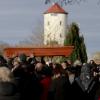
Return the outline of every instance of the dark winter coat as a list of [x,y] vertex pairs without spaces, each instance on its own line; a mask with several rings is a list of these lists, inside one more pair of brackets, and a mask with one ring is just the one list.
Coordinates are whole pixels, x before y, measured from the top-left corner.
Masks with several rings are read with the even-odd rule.
[[52,83],[50,91],[49,90],[48,100],[85,100],[86,98],[85,99],[86,95],[84,91],[83,91],[76,81],[75,81],[71,84],[69,81],[68,77],[64,76],[60,76],[62,77],[58,77],[58,78],[53,80]]
[[20,100],[40,100],[40,96],[42,92],[42,87],[39,82],[34,73],[31,75],[32,74],[27,74],[26,78],[24,78],[26,79],[22,81],[21,86],[22,86],[20,90],[21,95]]
[[16,98],[16,94],[17,90],[16,92],[16,87],[13,75],[7,67],[3,66],[1,67],[0,68],[0,100],[18,100],[18,95]]

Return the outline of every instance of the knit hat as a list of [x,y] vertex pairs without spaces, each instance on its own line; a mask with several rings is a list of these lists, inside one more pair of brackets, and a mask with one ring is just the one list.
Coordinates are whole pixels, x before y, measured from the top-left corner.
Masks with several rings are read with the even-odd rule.
[[26,62],[27,56],[24,54],[20,54],[19,57],[20,62]]

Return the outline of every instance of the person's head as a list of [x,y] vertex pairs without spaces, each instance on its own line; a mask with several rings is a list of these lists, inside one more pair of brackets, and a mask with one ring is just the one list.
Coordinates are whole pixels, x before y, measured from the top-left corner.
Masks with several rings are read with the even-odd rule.
[[43,64],[40,62],[38,62],[35,66],[35,70],[39,72],[40,71],[43,69]]
[[16,58],[15,58],[12,63],[14,67],[15,66],[19,66],[20,64],[19,60]]
[[94,60],[90,60],[89,63],[91,64],[95,64]]
[[70,65],[72,65],[72,61],[69,59],[68,58],[67,63]]
[[80,78],[83,80],[90,79],[91,77],[91,65],[87,63],[83,65],[81,69]]
[[73,64],[74,67],[81,66],[82,66],[82,64],[80,60],[76,60]]
[[37,62],[36,58],[34,57],[32,58],[28,58],[28,60],[27,60],[29,64],[31,64],[35,65]]
[[61,74],[62,72],[62,66],[60,64],[56,63],[55,65],[54,74]]
[[7,64],[7,62],[1,54],[0,57],[0,66],[4,65],[6,62]]
[[70,66],[67,70],[68,74],[75,74],[76,72],[76,68],[72,66]]
[[61,65],[63,69],[66,69],[67,67],[66,63],[64,62],[62,62]]
[[20,54],[19,57],[19,61],[22,62],[26,62],[27,60],[27,56],[24,54]]
[[69,67],[69,65],[67,61],[65,61],[61,63],[62,68],[65,69]]

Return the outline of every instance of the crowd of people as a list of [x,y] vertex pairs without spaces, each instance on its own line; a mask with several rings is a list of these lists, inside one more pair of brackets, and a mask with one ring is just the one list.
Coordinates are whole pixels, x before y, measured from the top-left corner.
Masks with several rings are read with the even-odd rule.
[[[34,56],[32,57],[28,57],[24,54],[21,54],[21,55],[14,57],[5,59],[3,56],[0,56],[0,95],[0,100],[3,100],[1,98],[5,98],[4,100],[12,100],[100,100],[100,76],[99,78],[100,70],[100,65],[98,65],[92,60],[88,63],[83,63],[82,65],[81,61],[77,60],[76,61],[72,63],[71,61],[67,60],[60,63],[55,63],[50,61],[46,63],[42,56],[40,61],[38,61]],[[16,97],[17,94],[17,98],[13,98]]]

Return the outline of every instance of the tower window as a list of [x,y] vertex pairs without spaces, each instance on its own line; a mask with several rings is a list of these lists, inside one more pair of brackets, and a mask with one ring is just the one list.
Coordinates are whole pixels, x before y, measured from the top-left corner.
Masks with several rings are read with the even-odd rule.
[[60,20],[60,25],[61,27],[62,23]]
[[60,39],[62,37],[61,33],[60,35]]

